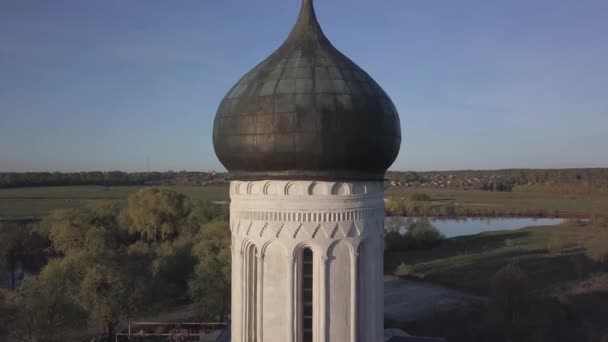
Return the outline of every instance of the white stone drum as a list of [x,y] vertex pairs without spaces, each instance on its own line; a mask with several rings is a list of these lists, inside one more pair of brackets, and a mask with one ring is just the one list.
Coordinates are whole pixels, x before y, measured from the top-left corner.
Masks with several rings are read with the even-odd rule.
[[375,342],[383,340],[383,239],[384,197],[382,181],[363,181],[341,182],[268,180],[264,181],[232,181],[230,187],[230,226],[232,234],[232,342]]

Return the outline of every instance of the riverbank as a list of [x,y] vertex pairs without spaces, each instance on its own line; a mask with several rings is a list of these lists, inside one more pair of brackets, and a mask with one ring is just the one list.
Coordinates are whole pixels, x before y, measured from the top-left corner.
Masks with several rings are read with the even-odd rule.
[[500,268],[511,262],[517,262],[530,274],[531,281],[536,290],[543,290],[564,282],[580,280],[582,276],[596,272],[608,270],[598,265],[589,258],[592,246],[604,244],[608,246],[608,228],[600,226],[600,220],[586,222],[569,221],[557,226],[528,227],[516,230],[486,232],[474,235],[454,237],[446,240],[438,247],[430,250],[420,250],[404,252],[386,252],[385,257],[385,273],[400,276],[411,276],[487,295],[492,277]]
[[[516,264],[525,276],[535,310],[539,310],[538,317],[547,319],[549,328],[552,319],[558,320],[564,317],[572,317],[569,322],[584,327],[588,336],[595,336],[589,341],[601,341],[602,336],[608,336],[608,219],[595,219],[581,222],[568,221],[556,226],[529,227],[511,231],[494,231],[446,239],[441,245],[430,250],[416,250],[404,252],[385,252],[385,273],[396,276],[409,282],[413,279],[423,280],[420,286],[427,284],[463,293],[469,293],[482,297],[493,297],[492,289],[497,272],[508,264]],[[469,306],[464,304],[442,307],[441,300],[435,299],[437,309],[408,322],[398,322],[395,316],[387,315],[387,325],[422,335],[449,337],[451,341],[469,341],[482,323],[487,323],[487,305],[471,301]],[[571,326],[563,330],[569,333],[574,331]]]

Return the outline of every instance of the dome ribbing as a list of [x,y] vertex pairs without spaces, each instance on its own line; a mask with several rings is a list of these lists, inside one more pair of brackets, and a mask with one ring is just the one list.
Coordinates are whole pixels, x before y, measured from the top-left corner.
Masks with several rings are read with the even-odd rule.
[[215,118],[213,133],[214,148],[219,159],[226,168],[238,179],[382,179],[386,170],[394,161],[399,151],[401,140],[401,133],[398,113],[390,98],[369,75],[336,49],[325,36],[317,21],[311,0],[303,0],[301,11],[297,22],[287,39],[278,50],[248,73],[231,89],[221,103]]

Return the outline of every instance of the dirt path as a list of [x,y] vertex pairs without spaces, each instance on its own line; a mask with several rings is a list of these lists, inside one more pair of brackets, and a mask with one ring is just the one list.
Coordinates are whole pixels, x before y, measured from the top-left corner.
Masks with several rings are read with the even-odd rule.
[[384,294],[385,316],[390,319],[405,322],[412,321],[431,314],[438,311],[444,311],[469,305],[470,303],[483,301],[483,298],[452,289],[442,286],[422,281],[401,279],[393,276],[385,276],[384,281]]

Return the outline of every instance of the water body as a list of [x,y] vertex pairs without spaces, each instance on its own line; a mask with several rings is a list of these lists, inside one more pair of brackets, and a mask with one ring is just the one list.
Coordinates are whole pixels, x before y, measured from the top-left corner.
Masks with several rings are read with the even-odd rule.
[[[531,226],[543,226],[558,225],[565,221],[564,219],[556,218],[456,218],[428,218],[435,227],[447,237],[451,237],[477,234],[485,231],[508,230],[514,230]],[[419,220],[422,218],[412,217],[387,217],[386,222],[387,226],[396,225],[405,227],[408,220]]]

